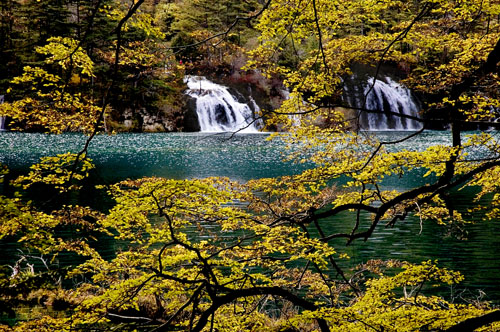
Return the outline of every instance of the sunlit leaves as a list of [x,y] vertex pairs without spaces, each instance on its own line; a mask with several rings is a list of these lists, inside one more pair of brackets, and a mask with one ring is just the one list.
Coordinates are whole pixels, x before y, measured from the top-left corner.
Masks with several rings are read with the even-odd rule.
[[83,155],[78,155],[70,153],[62,154],[53,157],[42,157],[40,163],[31,166],[29,174],[25,176],[21,176],[16,179],[14,183],[22,185],[24,190],[35,184],[39,183],[51,185],[61,191],[74,190],[80,188],[72,182],[78,182],[88,177],[89,175],[89,171],[94,168],[93,162]]
[[444,269],[438,268],[430,262],[424,262],[420,264],[392,264],[386,261],[383,265],[395,267],[401,271],[391,276],[385,275],[381,273],[379,277],[375,277],[368,282],[365,293],[361,296],[350,306],[339,308],[323,308],[314,312],[306,311],[298,315],[291,320],[295,326],[316,317],[324,317],[337,331],[369,331],[375,329],[382,329],[386,331],[409,331],[431,327],[431,329],[443,329],[451,326],[467,318],[488,312],[469,305],[459,305],[448,302],[441,298],[434,296],[426,296],[424,291],[428,286],[442,284],[450,284],[458,282],[463,278],[460,274]]
[[[148,38],[157,39],[162,39],[166,36],[155,23],[153,17],[148,13],[138,9],[136,13],[130,19],[125,22],[123,30],[128,31],[132,28],[143,32]],[[117,22],[121,21],[127,14],[128,9],[129,11],[128,5],[119,1],[114,1],[110,4],[105,5],[98,10],[105,15],[109,20]]]
[[67,70],[71,67],[76,68],[81,75],[93,76],[93,62],[77,41],[73,39],[65,37],[52,37],[47,40],[47,44],[45,46],[36,48],[36,52],[48,56],[45,61],[49,64],[54,63],[58,64],[63,70]]
[[[94,127],[99,115],[102,111],[95,103],[92,97],[86,94],[70,91],[73,86],[82,84],[87,79],[93,77],[93,62],[77,41],[69,38],[51,37],[45,46],[36,48],[37,53],[47,56],[45,60],[48,68],[25,66],[22,76],[15,77],[12,81],[16,89],[24,90],[25,95],[20,99],[0,105],[0,114],[9,116],[12,120],[12,129],[40,129],[56,133],[67,131],[77,131],[90,132]],[[51,64],[55,65],[60,68],[56,70],[49,70]]]
[[[320,317],[342,330],[365,331],[367,324],[395,331],[408,327],[417,328],[438,320],[436,327],[450,326],[461,320],[486,313],[484,309],[450,303],[440,297],[423,295],[422,285],[449,284],[463,280],[460,274],[440,268],[428,261],[418,265],[387,262],[384,267],[366,265],[367,277],[361,279],[359,273],[353,274],[353,281],[363,290],[354,293],[349,285],[332,280],[321,272],[331,270],[331,261],[337,254],[327,241],[312,237],[299,223],[308,218],[307,201],[324,197],[326,206],[332,202],[332,197],[349,197],[332,189],[326,194],[326,185],[316,188],[283,177],[281,184],[271,179],[255,180],[244,186],[225,179],[211,178],[203,180],[171,180],[156,178],[123,181],[110,189],[116,205],[105,218],[84,208],[72,207],[51,215],[31,213],[29,218],[37,223],[27,223],[22,227],[30,227],[21,240],[36,244],[38,249],[58,252],[68,250],[90,258],[69,272],[71,278],[88,277],[87,283],[80,284],[71,301],[80,303],[72,316],[73,326],[106,326],[111,318],[126,312],[139,312],[143,315],[159,315],[165,320],[175,316],[175,326],[185,328],[189,325],[190,306],[184,305],[196,298],[198,310],[205,311],[212,302],[210,289],[218,289],[224,293],[257,287],[278,287],[294,290],[322,308],[315,311],[301,311],[284,307],[274,320],[270,320],[277,305],[267,307],[265,297],[240,295],[228,311],[224,305],[216,311],[216,323],[245,330],[273,325],[302,327],[307,330],[315,326],[314,319]],[[115,236],[124,247],[113,259],[105,260],[88,245],[89,241],[60,240],[49,235],[59,225],[71,225]],[[369,205],[373,198],[353,194],[351,199],[343,202],[335,201],[334,206],[362,201]],[[432,216],[440,214],[422,205],[421,209]],[[397,192],[383,194],[389,199],[397,196]],[[177,315],[179,308],[183,308],[183,315]],[[20,215],[14,207],[13,215]]]

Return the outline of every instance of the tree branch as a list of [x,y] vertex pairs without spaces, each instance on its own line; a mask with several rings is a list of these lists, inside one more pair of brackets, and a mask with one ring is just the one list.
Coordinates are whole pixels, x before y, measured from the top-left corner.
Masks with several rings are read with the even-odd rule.
[[482,316],[467,319],[443,331],[446,332],[472,332],[478,328],[484,326],[488,325],[492,323],[500,321],[500,310],[496,310]]
[[[224,296],[215,298],[212,304],[200,317],[197,323],[192,330],[192,332],[200,332],[206,325],[210,316],[214,314],[219,308],[240,298],[262,295],[271,295],[280,297],[289,301],[295,305],[302,307],[304,309],[313,311],[319,309],[316,305],[296,295],[285,289],[275,286],[273,287],[255,287],[244,289],[233,290]],[[330,330],[325,320],[321,318],[317,318],[317,321],[322,332],[328,332]]]

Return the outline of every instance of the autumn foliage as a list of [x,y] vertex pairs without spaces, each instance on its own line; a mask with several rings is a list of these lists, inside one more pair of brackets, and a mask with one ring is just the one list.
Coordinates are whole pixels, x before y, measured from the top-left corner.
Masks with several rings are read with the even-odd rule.
[[[285,154],[289,160],[314,162],[314,167],[294,176],[258,179],[241,184],[226,178],[179,180],[159,178],[143,178],[100,187],[114,201],[109,211],[97,211],[89,207],[65,204],[49,210],[24,196],[31,186],[50,188],[55,195],[67,195],[81,188],[94,166],[86,156],[88,143],[79,154],[65,154],[44,158],[27,173],[9,182],[17,188],[14,196],[0,196],[0,238],[15,237],[22,246],[50,261],[63,253],[75,256],[75,264],[61,269],[32,270],[27,261],[19,261],[14,275],[0,274],[1,301],[6,305],[25,303],[36,297],[64,305],[64,314],[35,317],[1,329],[7,331],[87,331],[108,330],[133,331],[452,331],[467,324],[469,330],[500,331],[498,312],[488,302],[457,303],[431,290],[435,287],[458,284],[464,277],[429,260],[417,265],[403,261],[373,259],[351,268],[345,248],[332,246],[333,239],[344,239],[346,243],[370,239],[376,228],[393,226],[411,215],[446,226],[463,224],[469,220],[449,206],[447,196],[453,190],[472,186],[478,192],[471,203],[487,219],[498,219],[500,212],[500,147],[495,131],[464,134],[463,129],[478,124],[494,126],[499,104],[497,66],[500,59],[500,2],[471,0],[392,1],[272,0],[257,7],[244,18],[227,17],[254,25],[259,33],[259,45],[249,52],[248,70],[257,69],[270,77],[280,77],[292,93],[279,110],[263,110],[266,120],[289,130],[280,138],[301,149]],[[12,80],[13,86],[25,86],[25,95],[1,105],[0,112],[16,120],[23,129],[35,128],[56,133],[71,129],[90,133],[89,140],[101,129],[108,102],[97,101],[90,93],[75,93],[75,87],[89,82],[96,73],[92,60],[76,38],[52,37],[34,51],[45,57],[42,66],[25,66],[23,73]],[[405,84],[429,97],[421,112],[422,131],[437,119],[450,127],[452,145],[434,145],[423,151],[398,150],[398,144],[422,132],[410,133],[400,141],[384,142],[355,130],[359,112],[382,112],[362,107],[347,114],[342,100],[343,82],[357,63],[371,66],[376,77],[381,63],[403,68]],[[139,42],[122,43],[118,37],[107,57],[114,69],[108,92],[114,91],[120,66],[149,67],[155,56],[147,51],[152,44]],[[100,8],[123,31],[134,26],[145,34],[165,38],[149,17],[138,12],[140,1],[125,9],[117,2]],[[397,176],[403,180],[414,170],[423,170],[428,183],[405,191],[387,190],[381,184],[384,177]],[[350,232],[334,233],[328,226],[342,213],[351,213]],[[117,249],[111,258],[95,249],[96,241],[110,241]],[[317,126],[317,118],[329,119],[328,126]],[[61,235],[60,229],[72,229],[71,236]],[[300,125],[291,119],[290,114],[301,116]],[[480,157],[469,157],[480,148]],[[8,168],[0,169],[1,180]]]

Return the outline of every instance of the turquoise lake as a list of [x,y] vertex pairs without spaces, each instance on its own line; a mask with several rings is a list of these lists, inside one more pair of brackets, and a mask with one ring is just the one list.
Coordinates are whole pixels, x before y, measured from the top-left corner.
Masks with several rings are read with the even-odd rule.
[[[214,176],[225,176],[241,182],[256,178],[295,174],[312,165],[307,163],[298,165],[282,161],[283,143],[279,140],[269,141],[267,134],[226,135],[214,134],[123,134],[112,136],[97,136],[91,143],[88,155],[98,167],[92,177],[92,181],[100,184],[116,182],[128,178],[137,178],[145,176],[158,176],[178,179]],[[454,290],[454,296],[477,297],[484,293],[483,299],[500,303],[500,221],[479,222],[466,226],[467,240],[460,240],[448,235],[448,230],[431,222],[425,222],[420,234],[420,221],[415,218],[409,218],[392,228],[379,227],[373,237],[366,242],[358,241],[347,247],[343,241],[334,242],[334,246],[350,255],[349,267],[373,258],[388,259],[399,259],[415,262],[436,258],[441,266],[461,271],[467,279]],[[0,162],[6,164],[14,174],[25,172],[30,165],[38,161],[40,157],[71,151],[78,152],[85,143],[86,137],[78,134],[50,135],[0,132]],[[450,144],[449,133],[429,131],[404,143],[400,148],[413,149],[422,149],[435,144]],[[389,178],[384,183],[385,188],[407,189],[425,183],[421,173],[417,171],[405,178]],[[347,213],[330,221],[332,231],[348,230],[352,225],[352,216]],[[74,199],[90,205],[105,204],[105,199],[91,191],[78,194]],[[456,209],[465,210],[471,199],[471,192],[459,191],[452,196]],[[0,245],[1,263],[7,263],[16,253],[14,244],[3,241]],[[400,138],[408,133],[392,132],[380,132],[375,134],[383,139]],[[0,194],[10,190],[0,185]]]

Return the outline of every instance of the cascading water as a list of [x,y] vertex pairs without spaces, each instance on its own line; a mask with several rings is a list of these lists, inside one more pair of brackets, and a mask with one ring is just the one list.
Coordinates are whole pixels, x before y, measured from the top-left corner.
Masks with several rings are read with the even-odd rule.
[[238,97],[230,93],[227,87],[214,83],[201,76],[186,76],[185,81],[188,86],[188,90],[184,93],[196,99],[196,110],[200,126],[201,132],[258,132],[258,124],[252,115],[260,110],[254,100],[250,98],[249,102],[252,107],[247,103],[240,102]]
[[[5,126],[5,122],[6,118],[5,116],[0,116],[0,131],[4,131],[6,130]],[[4,95],[0,95],[0,103],[1,105],[4,101]]]
[[[421,129],[422,125],[418,120],[407,118],[407,116],[418,117],[419,108],[418,103],[409,89],[391,79],[390,77],[385,77],[383,81],[377,79],[373,85],[373,77],[370,77],[360,90],[359,85],[352,88],[346,89],[347,97],[352,107],[364,108],[368,110],[380,111],[384,113],[373,113],[361,111],[360,116],[360,125],[361,129],[374,131],[377,130],[393,130],[402,131],[407,130],[412,131]],[[363,102],[366,95],[366,103]],[[401,116],[396,115],[401,114]]]

